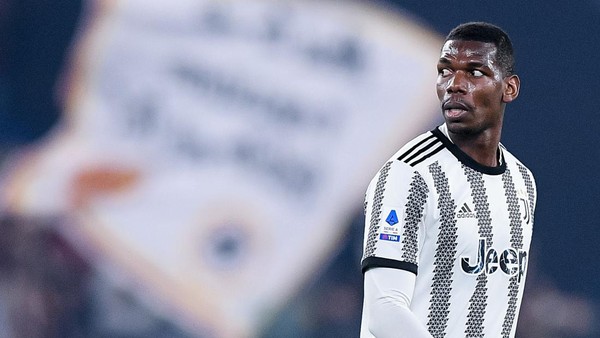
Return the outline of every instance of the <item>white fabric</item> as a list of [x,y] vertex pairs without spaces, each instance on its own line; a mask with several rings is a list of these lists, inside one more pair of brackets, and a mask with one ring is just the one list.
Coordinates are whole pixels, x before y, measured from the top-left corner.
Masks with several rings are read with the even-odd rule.
[[362,326],[361,338],[375,337],[380,338],[392,337],[399,338],[428,338],[432,337],[427,331],[425,327],[411,311],[410,306],[416,275],[404,270],[385,268],[375,268],[366,272],[364,276],[364,293],[363,318],[367,318],[367,324]]
[[[537,193],[534,179],[530,171],[506,149],[502,148],[503,162],[499,167],[485,167],[471,159],[447,138],[444,126],[418,136],[391,157],[373,179],[366,192],[364,249],[362,263],[365,274],[365,296],[362,323],[362,337],[398,336],[403,328],[414,323],[410,318],[415,318],[432,336],[449,338],[470,336],[487,337],[514,337],[525,283]],[[404,271],[404,275],[387,274],[386,270]]]

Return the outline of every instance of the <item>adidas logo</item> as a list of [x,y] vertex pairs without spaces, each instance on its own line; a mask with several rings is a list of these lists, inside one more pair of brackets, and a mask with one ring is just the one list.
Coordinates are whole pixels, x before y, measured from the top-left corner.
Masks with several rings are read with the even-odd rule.
[[457,218],[475,218],[476,216],[475,212],[473,212],[466,202],[463,205],[457,213],[457,215],[456,213]]

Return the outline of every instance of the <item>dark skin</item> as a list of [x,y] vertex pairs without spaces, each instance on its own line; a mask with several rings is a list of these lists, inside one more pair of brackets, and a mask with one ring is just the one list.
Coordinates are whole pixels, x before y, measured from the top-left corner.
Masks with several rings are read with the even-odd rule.
[[476,41],[448,40],[442,48],[440,58],[438,62],[437,93],[448,129],[450,138],[463,151],[480,164],[491,167],[499,165],[498,160],[498,146],[500,141],[505,105],[517,98],[520,86],[520,81],[517,75],[507,75],[496,60],[496,46],[492,43],[488,43]]

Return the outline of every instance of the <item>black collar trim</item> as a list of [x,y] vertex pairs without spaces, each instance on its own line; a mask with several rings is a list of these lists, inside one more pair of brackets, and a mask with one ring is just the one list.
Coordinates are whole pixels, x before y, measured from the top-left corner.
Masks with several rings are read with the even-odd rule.
[[477,162],[472,158],[464,152],[457,146],[447,138],[439,128],[436,128],[430,132],[439,139],[444,145],[460,162],[469,167],[477,171],[481,172],[485,174],[494,175],[500,175],[504,173],[506,169],[506,160],[502,154],[502,150],[500,148],[500,155],[502,160],[500,165],[495,167],[491,167],[483,165]]

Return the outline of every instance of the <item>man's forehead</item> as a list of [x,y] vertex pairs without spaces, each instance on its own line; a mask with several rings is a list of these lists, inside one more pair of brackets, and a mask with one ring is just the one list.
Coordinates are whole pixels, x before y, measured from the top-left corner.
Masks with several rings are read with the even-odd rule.
[[466,40],[447,40],[442,47],[441,52],[441,57],[450,56],[459,56],[457,55],[465,56],[470,58],[475,57],[482,57],[486,58],[490,56],[494,56],[496,52],[497,48],[493,43],[487,42],[476,41]]

